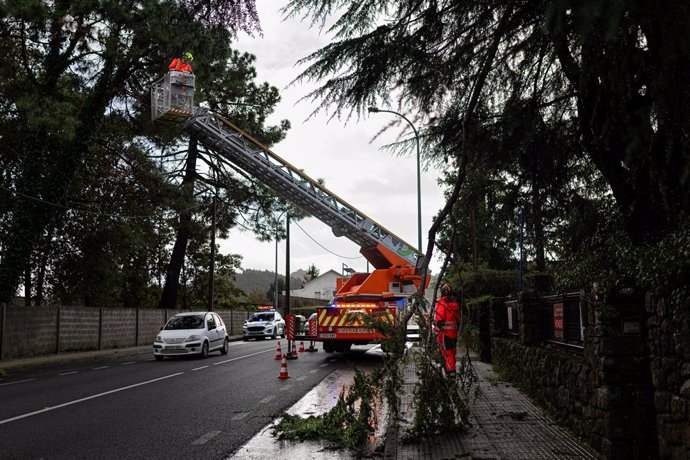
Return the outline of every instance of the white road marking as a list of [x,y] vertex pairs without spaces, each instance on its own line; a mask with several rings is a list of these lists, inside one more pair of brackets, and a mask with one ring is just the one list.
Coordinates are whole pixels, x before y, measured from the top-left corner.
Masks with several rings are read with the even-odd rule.
[[321,364],[320,367],[325,367],[331,364],[329,363],[323,363],[325,364]]
[[287,384],[289,385],[286,385],[281,388],[280,387],[280,391],[287,391],[292,388],[293,385],[291,384]]
[[207,433],[198,439],[193,442],[192,445],[202,445],[209,441],[222,432],[219,431],[212,431]]
[[196,371],[204,369],[209,367],[209,365],[204,365],[206,366],[202,366],[197,368],[192,369],[192,371]]
[[270,349],[268,350],[262,351],[243,356],[230,359],[218,362],[213,363],[214,366],[242,359],[261,354],[275,351]]
[[70,372],[60,373],[57,375],[63,376],[67,375],[76,374],[79,372],[77,371],[72,371]]
[[99,370],[108,368],[111,366],[103,366],[99,367],[93,368],[93,370]]
[[0,420],[0,425],[8,423],[33,416],[83,402],[130,389],[184,374],[182,371],[178,373],[172,374],[162,377],[119,388],[82,398],[46,408],[17,416],[2,420]]
[[0,386],[7,386],[22,383],[37,380],[34,378],[30,378],[32,379],[27,379],[19,381],[0,384]]
[[249,416],[249,412],[242,412],[232,417],[232,420],[241,420],[247,416],[248,414]]
[[303,376],[296,378],[296,381],[302,381],[306,379],[306,376]]
[[126,362],[124,363],[120,364],[122,365],[128,365],[136,363],[134,362]]
[[312,369],[314,370],[310,370],[309,373],[313,374],[319,371],[317,370],[319,369]]
[[269,396],[265,398],[264,398],[258,402],[261,404],[265,404],[275,399],[275,396]]

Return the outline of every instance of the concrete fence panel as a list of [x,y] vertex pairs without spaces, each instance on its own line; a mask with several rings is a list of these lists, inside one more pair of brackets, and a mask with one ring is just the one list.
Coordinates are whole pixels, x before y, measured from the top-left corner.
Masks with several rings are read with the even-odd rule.
[[122,348],[135,346],[136,332],[136,309],[112,308],[104,308],[102,322],[102,348],[106,349],[115,348]]
[[98,349],[99,342],[98,342],[100,314],[99,309],[79,307],[60,307],[60,332],[59,337],[58,352],[67,351],[85,351]]
[[37,356],[56,352],[57,344],[58,307],[51,307],[31,308],[12,306],[7,306],[5,310],[4,326],[3,343],[3,354],[2,359]]
[[158,309],[139,309],[139,316],[138,339],[138,345],[143,345],[152,344],[154,339],[167,320],[166,311]]

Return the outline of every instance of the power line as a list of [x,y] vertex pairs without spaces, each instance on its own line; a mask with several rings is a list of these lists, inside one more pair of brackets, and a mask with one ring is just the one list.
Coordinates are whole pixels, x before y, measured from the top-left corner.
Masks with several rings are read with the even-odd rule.
[[323,249],[328,252],[340,258],[352,260],[355,260],[363,258],[363,256],[353,257],[348,257],[337,254],[325,247],[317,241],[310,235],[295,221],[291,222],[293,223],[307,236],[316,244]]

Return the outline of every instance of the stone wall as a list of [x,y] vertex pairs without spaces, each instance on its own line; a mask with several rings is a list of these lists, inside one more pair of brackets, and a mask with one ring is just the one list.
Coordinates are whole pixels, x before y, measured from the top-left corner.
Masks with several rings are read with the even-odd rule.
[[524,293],[519,298],[518,306],[519,336],[515,339],[502,337],[500,328],[504,323],[500,316],[506,312],[494,303],[492,312],[491,331],[493,335],[491,354],[494,366],[501,376],[525,389],[529,394],[544,405],[558,420],[587,441],[607,458],[616,459],[658,458],[653,391],[647,342],[646,319],[643,297],[639,295],[609,295],[605,302],[593,302],[589,311],[592,317],[585,331],[584,345],[581,349],[547,342],[543,335],[544,321],[539,321],[541,305],[539,298],[532,293]]
[[690,459],[690,314],[688,305],[673,305],[667,300],[648,296],[647,303],[651,371],[654,389],[657,428],[660,457],[672,459]]

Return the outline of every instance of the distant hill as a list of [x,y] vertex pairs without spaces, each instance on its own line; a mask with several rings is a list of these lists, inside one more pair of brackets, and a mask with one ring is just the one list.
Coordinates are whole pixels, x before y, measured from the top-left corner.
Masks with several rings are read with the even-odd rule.
[[[275,276],[273,271],[265,270],[246,269],[235,276],[235,284],[247,294],[256,291],[264,293],[267,292],[274,281]],[[299,269],[291,274],[290,289],[300,289],[304,283],[304,277],[306,270]],[[284,276],[279,274],[279,286],[283,286]]]

